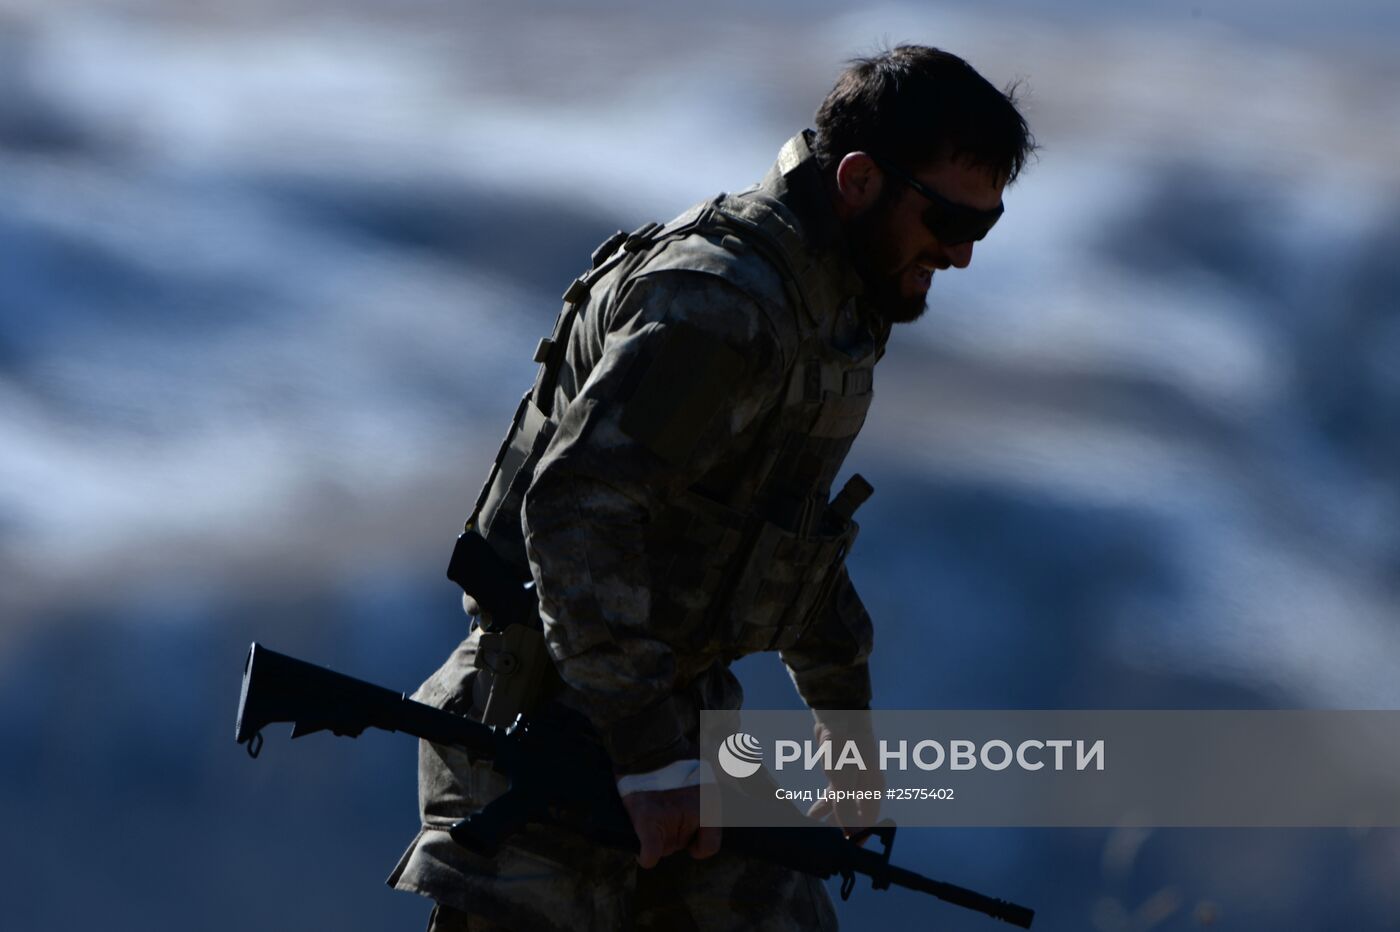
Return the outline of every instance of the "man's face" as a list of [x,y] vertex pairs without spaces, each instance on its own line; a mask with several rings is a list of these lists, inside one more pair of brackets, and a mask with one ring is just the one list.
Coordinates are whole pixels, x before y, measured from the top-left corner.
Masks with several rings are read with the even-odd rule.
[[[952,244],[942,243],[924,220],[930,200],[892,173],[885,172],[879,196],[867,210],[848,221],[848,232],[857,268],[865,283],[867,297],[875,309],[890,323],[912,322],[922,315],[934,273],[951,267],[964,268],[971,263],[974,241]],[[948,161],[909,170],[914,179],[947,201],[977,210],[993,210],[1000,206],[1004,185],[985,169],[959,161]]]

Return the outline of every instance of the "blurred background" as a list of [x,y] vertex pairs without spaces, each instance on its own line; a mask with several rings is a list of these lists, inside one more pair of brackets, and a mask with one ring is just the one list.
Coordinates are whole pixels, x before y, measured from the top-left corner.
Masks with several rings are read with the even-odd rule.
[[[851,566],[876,622],[876,704],[885,708],[1398,708],[1400,695],[1400,8],[1387,0],[1206,0],[841,4],[826,2],[697,5],[438,2],[4,2],[0,9],[0,925],[7,929],[421,929],[429,904],[382,883],[416,829],[415,744],[403,736],[269,738],[256,765],[231,740],[239,677],[250,640],[399,689],[414,689],[467,630],[443,568],[567,285],[602,238],[759,179],[786,138],[805,126],[846,59],[896,42],[934,43],[963,55],[999,86],[1020,79],[1042,155],[1007,196],[1007,216],[966,271],[938,276],[925,319],[895,332],[869,423],[847,464],[877,486]],[[1035,906],[1040,930],[1400,929],[1400,831],[921,831],[902,833],[897,860],[929,874]],[[981,930],[991,921],[905,892],[861,888],[841,909],[846,928]],[[776,657],[742,662],[750,708],[797,705]]]

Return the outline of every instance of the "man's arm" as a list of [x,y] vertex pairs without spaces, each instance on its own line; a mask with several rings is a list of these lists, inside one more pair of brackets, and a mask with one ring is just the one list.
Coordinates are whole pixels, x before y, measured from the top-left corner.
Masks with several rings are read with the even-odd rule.
[[795,644],[780,654],[801,697],[820,716],[820,710],[869,709],[872,694],[868,661],[873,645],[873,628],[870,617],[851,582],[848,571],[842,567],[827,603],[818,612],[810,625]]
[[[873,625],[843,565],[829,598],[797,643],[780,654],[803,700],[814,711],[816,742],[831,740],[840,748],[848,739],[858,742],[865,760],[874,760],[874,740],[867,715],[834,715],[837,710],[869,710],[872,692],[868,661],[873,644]],[[834,816],[836,823],[849,830],[870,827],[879,819],[879,801],[845,801],[835,807],[819,802],[807,813],[816,818]],[[848,790],[884,789],[883,777],[877,768],[859,772],[848,768],[828,774],[834,788]]]
[[658,572],[652,520],[668,503],[734,452],[737,438],[780,400],[784,368],[765,313],[742,291],[715,276],[673,270],[641,277],[630,285],[609,322],[591,321],[581,339],[601,339],[601,353],[586,381],[561,413],[560,427],[540,461],[524,502],[524,527],[548,645],[562,679],[576,690],[621,776],[647,773],[697,756],[692,735],[695,711],[675,696],[679,664],[673,646],[695,633],[669,630],[653,609],[652,577]]
[[[634,280],[609,321],[592,321],[579,339],[601,341],[601,352],[585,383],[563,410],[558,431],[542,457],[524,501],[524,530],[548,646],[561,678],[577,692],[613,763],[624,803],[640,841],[639,864],[649,868],[668,853],[687,847],[695,857],[708,857],[719,848],[719,830],[699,828],[698,752],[694,744],[696,709],[677,697],[678,662],[673,645],[686,641],[687,632],[669,631],[654,609],[655,542],[648,529],[654,515],[733,452],[740,435],[779,402],[785,380],[778,345],[763,310],[742,291],[716,276],[671,270]],[[588,345],[571,346],[571,353],[585,354]]]

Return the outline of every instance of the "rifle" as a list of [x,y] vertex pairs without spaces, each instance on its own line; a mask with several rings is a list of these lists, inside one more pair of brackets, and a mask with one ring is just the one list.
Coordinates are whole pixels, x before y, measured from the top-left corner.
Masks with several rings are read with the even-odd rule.
[[[590,739],[577,714],[553,705],[528,720],[522,717],[508,727],[494,727],[412,700],[409,696],[272,651],[254,642],[245,663],[235,737],[256,758],[264,745],[261,730],[272,723],[291,722],[293,738],[323,730],[355,738],[367,728],[400,731],[431,742],[460,747],[507,777],[509,789],[478,812],[454,824],[448,831],[455,842],[482,856],[493,857],[503,841],[532,822],[554,825],[580,833],[595,844],[635,853],[640,847],[617,791],[612,770],[602,746]],[[734,827],[724,829],[722,845],[731,851],[822,878],[840,874],[842,899],[850,897],[857,874],[868,876],[877,891],[897,884],[1027,929],[1031,926],[1034,910],[921,875],[889,863],[896,827],[888,821],[848,840],[839,828],[805,821],[800,824],[764,828]],[[883,845],[879,852],[861,847],[866,836],[875,835]]]

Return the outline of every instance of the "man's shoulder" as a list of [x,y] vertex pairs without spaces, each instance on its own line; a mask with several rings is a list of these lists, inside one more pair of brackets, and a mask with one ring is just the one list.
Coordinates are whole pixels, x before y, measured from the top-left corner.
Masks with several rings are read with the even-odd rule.
[[653,285],[693,298],[683,303],[690,305],[713,306],[716,312],[737,310],[736,305],[746,304],[758,312],[767,324],[766,330],[784,347],[795,346],[801,338],[792,286],[783,273],[760,248],[731,232],[718,229],[702,229],[665,243],[635,274],[633,278],[649,280]]

